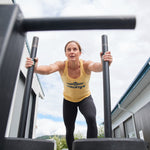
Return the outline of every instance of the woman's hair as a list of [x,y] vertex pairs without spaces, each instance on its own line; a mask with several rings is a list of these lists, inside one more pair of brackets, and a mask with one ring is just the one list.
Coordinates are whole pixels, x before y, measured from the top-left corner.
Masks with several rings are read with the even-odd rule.
[[78,46],[80,53],[81,51],[81,47],[79,43],[76,41],[72,40],[68,42],[67,42],[64,49],[66,53],[66,48],[68,45],[69,44],[73,42]]

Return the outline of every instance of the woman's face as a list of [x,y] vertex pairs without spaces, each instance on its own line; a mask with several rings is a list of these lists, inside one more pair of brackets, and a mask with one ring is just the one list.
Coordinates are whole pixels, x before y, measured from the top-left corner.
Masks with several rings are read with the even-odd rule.
[[65,54],[68,59],[69,60],[76,61],[74,60],[79,60],[79,56],[81,55],[81,51],[79,49],[78,45],[74,42],[70,42],[66,47]]

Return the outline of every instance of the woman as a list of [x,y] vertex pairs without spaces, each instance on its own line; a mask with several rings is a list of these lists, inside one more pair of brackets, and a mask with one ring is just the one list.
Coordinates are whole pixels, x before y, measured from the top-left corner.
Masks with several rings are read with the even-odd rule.
[[[64,61],[58,61],[53,64],[52,64],[45,66],[38,66],[38,59],[35,60],[35,62],[34,72],[40,74],[50,74],[59,71],[61,77],[64,84],[64,91],[63,112],[63,116],[66,129],[66,139],[69,150],[72,150],[72,144],[74,140],[74,136],[73,135],[75,126],[75,122],[77,114],[77,108],[78,108],[85,118],[87,123],[87,138],[96,138],[97,136],[96,114],[96,110],[93,101],[90,90],[89,89],[89,84],[90,76],[92,71],[97,72],[101,72],[102,70],[102,63],[89,61],[81,60],[79,58],[81,54],[81,48],[78,42],[74,41],[70,41],[66,44],[65,49],[65,54],[68,60]],[[100,55],[103,60],[109,62],[109,66],[112,62],[112,57],[109,51],[102,56],[102,52]],[[34,63],[31,59],[32,58],[27,58],[26,64],[26,68],[31,67]]]

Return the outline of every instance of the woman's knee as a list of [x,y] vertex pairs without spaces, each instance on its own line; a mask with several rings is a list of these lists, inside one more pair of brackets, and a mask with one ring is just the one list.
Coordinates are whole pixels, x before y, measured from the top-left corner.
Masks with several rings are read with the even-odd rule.
[[73,134],[74,130],[74,126],[70,127],[66,127],[66,133],[69,134]]
[[87,124],[90,126],[94,126],[95,128],[96,124],[96,118],[92,116],[88,116],[86,119]]

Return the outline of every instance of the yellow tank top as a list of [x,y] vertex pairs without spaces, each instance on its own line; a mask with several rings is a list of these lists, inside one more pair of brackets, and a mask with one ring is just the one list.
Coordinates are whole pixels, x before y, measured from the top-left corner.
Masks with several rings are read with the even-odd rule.
[[64,72],[61,76],[62,80],[64,84],[64,98],[69,101],[74,102],[79,102],[83,100],[85,98],[89,96],[90,96],[91,92],[90,93],[89,85],[90,75],[86,74],[83,67],[83,60],[80,60],[80,76],[77,78],[76,79],[69,77],[68,72],[68,61],[65,62],[65,67]]

